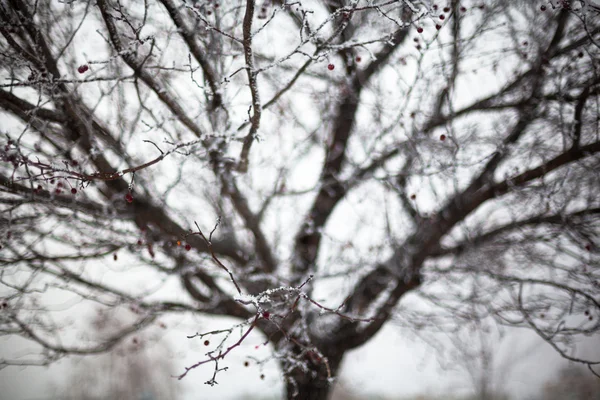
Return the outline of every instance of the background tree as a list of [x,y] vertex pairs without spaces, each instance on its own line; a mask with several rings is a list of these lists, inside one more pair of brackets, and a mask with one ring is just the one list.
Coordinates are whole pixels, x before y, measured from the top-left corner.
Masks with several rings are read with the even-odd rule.
[[[151,331],[147,330],[140,335],[135,335],[129,340],[123,340],[109,352],[95,357],[86,356],[73,362],[73,367],[64,387],[61,398],[85,400],[173,400],[177,398],[178,386],[171,376],[176,372],[173,365],[173,358],[168,347],[161,339],[167,324],[162,323]],[[111,336],[125,325],[126,321],[131,320],[133,314],[122,309],[111,309],[98,312],[91,318],[89,329],[98,340]]]
[[[599,334],[600,232],[599,44],[600,24],[596,10],[585,2],[431,1],[198,1],[166,0],[135,2],[113,0],[54,2],[0,1],[0,104],[3,120],[0,177],[2,181],[1,333],[34,342],[41,350],[37,358],[2,357],[1,365],[45,365],[70,354],[95,354],[108,351],[170,313],[232,316],[241,322],[233,328],[189,335],[206,343],[210,351],[180,373],[182,379],[200,365],[212,364],[215,370],[206,383],[214,384],[226,358],[254,331],[260,331],[271,345],[286,382],[288,398],[326,399],[345,352],[366,343],[392,318],[415,327],[450,327],[468,320],[490,317],[500,323],[530,328],[565,357],[593,368],[600,361],[575,357],[569,348],[580,337]],[[85,329],[79,321],[56,311],[55,303],[64,297],[109,308],[129,305],[139,318],[101,341],[72,334]]]
[[595,400],[600,399],[600,381],[580,367],[570,366],[561,369],[555,379],[544,385],[543,392],[539,398],[548,400],[567,399],[573,400],[586,399]]

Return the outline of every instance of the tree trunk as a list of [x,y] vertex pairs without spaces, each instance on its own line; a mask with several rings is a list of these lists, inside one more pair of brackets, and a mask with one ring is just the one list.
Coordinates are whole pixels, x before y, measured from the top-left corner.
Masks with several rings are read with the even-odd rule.
[[329,398],[334,386],[334,380],[328,378],[335,378],[343,356],[343,354],[336,355],[326,354],[326,361],[320,358],[316,353],[310,351],[298,355],[298,360],[302,360],[302,368],[296,361],[292,364],[287,360],[282,360],[282,366],[286,381],[286,398],[289,400],[326,400]]

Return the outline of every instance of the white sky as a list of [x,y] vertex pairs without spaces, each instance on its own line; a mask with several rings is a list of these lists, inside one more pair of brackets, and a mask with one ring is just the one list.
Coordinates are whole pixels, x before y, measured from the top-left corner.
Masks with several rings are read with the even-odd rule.
[[[435,352],[411,334],[403,334],[400,328],[388,325],[371,341],[364,346],[348,353],[344,360],[338,384],[349,392],[367,399],[379,396],[386,398],[399,398],[421,394],[465,393],[473,389],[465,372],[441,369],[435,358]],[[182,381],[181,400],[212,399],[240,399],[256,395],[276,399],[281,398],[283,391],[282,380],[276,367],[272,361],[262,372],[257,366],[243,367],[247,355],[265,357],[269,352],[254,348],[260,339],[255,335],[226,359],[222,366],[228,366],[229,370],[218,374],[219,385],[213,387],[203,384],[211,374],[212,366],[197,369]],[[502,342],[497,359],[500,366],[507,357],[520,360],[507,376],[507,383],[498,387],[510,392],[515,400],[524,399],[537,392],[542,384],[551,378],[559,368],[568,363],[529,331],[515,331]],[[47,368],[6,368],[0,372],[0,399],[27,400],[58,399],[57,392],[63,385],[70,362],[62,361]],[[199,344],[190,352],[190,340],[184,336],[191,333],[181,327],[169,326],[168,340],[173,351],[173,360],[179,371],[202,356],[203,347]],[[588,346],[581,347],[584,352],[595,352],[600,356],[600,346],[590,342]],[[222,327],[229,322],[219,324],[214,322],[207,329]],[[0,353],[4,352],[7,340],[0,340]],[[265,380],[260,379],[261,372],[265,374]]]

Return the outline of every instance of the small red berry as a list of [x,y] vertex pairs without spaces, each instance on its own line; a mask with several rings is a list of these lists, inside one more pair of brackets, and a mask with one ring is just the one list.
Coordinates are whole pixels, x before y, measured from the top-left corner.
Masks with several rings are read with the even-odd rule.
[[546,11],[546,6],[544,5],[543,4],[540,8],[541,11]]
[[82,74],[88,71],[89,68],[87,64],[85,64],[78,67],[78,71],[81,75]]
[[434,10],[437,10],[438,9],[438,5],[436,4],[434,4],[433,7]]
[[263,374],[261,374],[260,377],[261,380],[264,380],[265,379],[265,375]]
[[445,141],[446,139],[446,135],[442,134],[439,139],[442,141]]
[[334,64],[328,64],[327,68],[331,71],[334,70],[335,67]]
[[583,313],[587,316],[589,316],[590,313],[589,310],[587,310]]
[[460,8],[461,13],[462,12],[466,12],[467,11],[466,7],[462,6]]
[[440,30],[442,26],[438,24],[436,24],[436,30]]
[[55,188],[55,193],[57,194],[61,194],[62,192],[62,190],[57,188],[56,190]]
[[448,13],[450,10],[450,8],[448,7],[444,7],[443,10],[444,12]]
[[485,7],[482,3],[480,6],[479,4],[479,9],[483,10]]
[[138,240],[137,243],[138,246],[141,246],[143,244],[142,240]]
[[245,367],[248,367],[249,366],[249,362],[247,361],[245,361],[244,364]]
[[589,243],[585,245],[585,249],[588,251],[591,251],[592,248],[591,243],[590,245]]
[[416,194],[411,194],[410,197],[413,201],[414,200],[416,199]]
[[418,28],[417,26],[417,32],[419,33],[423,33],[424,29],[423,28],[419,26]]
[[359,56],[357,56],[355,60],[357,61],[355,62],[361,62],[362,60],[363,59]]
[[192,250],[191,249],[191,245],[190,244],[186,244],[185,246],[185,250],[188,251]]
[[116,253],[113,255],[113,260],[116,261],[118,260],[118,257]]
[[208,346],[210,344],[209,340],[205,340],[204,343],[205,346]]
[[72,166],[78,166],[78,164],[79,164],[77,160],[72,160],[71,163]]
[[445,19],[445,15],[441,14],[439,17],[440,20],[444,20]]
[[587,318],[591,321],[594,319],[592,318],[594,317],[590,316]]
[[266,311],[265,310],[262,314],[263,318],[268,319],[270,318],[270,312]]
[[76,188],[72,188],[71,191],[72,194],[76,194],[77,193],[77,189]]
[[131,193],[127,193],[125,197],[125,198],[128,203],[132,203],[133,201],[133,197]]

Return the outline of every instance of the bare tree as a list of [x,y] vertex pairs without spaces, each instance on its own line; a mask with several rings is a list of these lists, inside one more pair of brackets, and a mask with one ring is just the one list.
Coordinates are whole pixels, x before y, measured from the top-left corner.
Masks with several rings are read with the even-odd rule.
[[589,375],[585,370],[578,366],[570,366],[561,369],[555,378],[545,384],[539,399],[550,400],[566,399],[575,400],[595,400],[600,399],[600,381],[594,377]]
[[[532,329],[565,357],[593,368],[600,360],[575,357],[569,347],[579,338],[600,333],[600,130],[600,18],[591,3],[562,1],[554,2],[385,0],[242,1],[144,0],[50,1],[0,0],[0,98],[3,143],[0,154],[2,248],[0,333],[24,338],[40,347],[39,358],[2,357],[0,365],[46,365],[66,356],[105,353],[168,314],[204,314],[239,318],[239,326],[189,336],[207,342],[209,352],[181,371],[181,379],[203,364],[215,366],[206,383],[215,384],[227,358],[255,330],[263,333],[281,367],[289,398],[326,399],[345,353],[369,341],[389,319],[418,328],[450,329],[463,321],[489,317],[500,323]],[[53,303],[65,297],[108,308],[126,305],[136,310],[137,320],[100,341],[65,334],[85,328],[57,313]],[[177,294],[156,291],[179,280]]]
[[524,376],[517,376],[517,372],[524,364],[540,355],[540,347],[545,343],[538,341],[532,342],[523,338],[522,332],[513,330],[509,331],[504,327],[493,323],[492,319],[474,319],[452,329],[447,329],[443,332],[437,332],[429,330],[417,333],[434,350],[442,370],[453,372],[466,378],[468,383],[465,388],[459,387],[454,387],[457,392],[466,389],[474,394],[465,397],[481,400],[496,400],[509,399],[511,384],[517,377],[521,382]]
[[[157,326],[153,332],[144,331],[141,335],[136,335],[127,341],[122,341],[109,352],[96,357],[86,357],[78,359],[73,364],[70,375],[63,390],[66,399],[93,400],[109,399],[114,400],[156,400],[161,399],[172,400],[177,398],[178,388],[175,381],[170,377],[175,373],[172,362],[173,358],[164,342],[160,343],[160,336],[161,327]],[[98,340],[109,337],[119,330],[131,319],[132,315],[119,308],[100,311],[94,315],[89,329]],[[162,330],[166,329],[166,325],[162,322]]]

